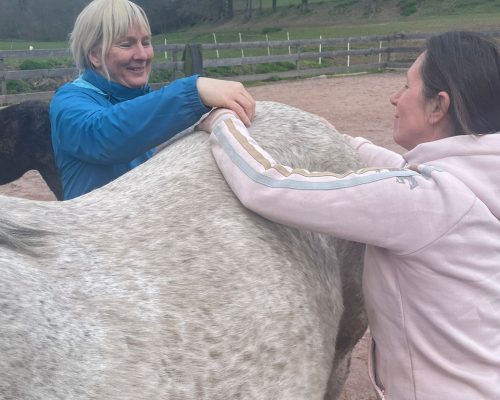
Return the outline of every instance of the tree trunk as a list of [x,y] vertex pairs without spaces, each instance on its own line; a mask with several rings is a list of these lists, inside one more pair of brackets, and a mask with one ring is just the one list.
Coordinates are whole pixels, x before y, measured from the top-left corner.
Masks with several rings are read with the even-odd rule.
[[222,3],[222,15],[224,18],[231,19],[233,18],[234,14],[233,0],[223,0]]
[[308,0],[301,0],[301,12],[303,13],[308,11]]
[[277,0],[272,0],[272,12],[275,12],[277,7]]
[[245,15],[247,19],[253,18],[252,17],[252,8],[253,8],[252,4],[252,0],[247,0],[246,3],[246,11]]

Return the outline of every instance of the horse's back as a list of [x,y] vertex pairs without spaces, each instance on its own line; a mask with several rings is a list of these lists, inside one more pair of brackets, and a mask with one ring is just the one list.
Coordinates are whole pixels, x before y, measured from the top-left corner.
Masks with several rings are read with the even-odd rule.
[[[0,247],[1,293],[6,293],[0,316],[0,360],[0,392],[8,398],[54,399],[59,398],[103,399],[162,398],[322,399],[326,392],[335,354],[336,338],[343,310],[341,265],[348,263],[359,270],[361,253],[349,243],[321,235],[294,230],[270,222],[242,208],[219,173],[209,151],[208,134],[194,133],[174,143],[148,162],[103,188],[68,202],[46,204],[0,198],[0,207],[9,206],[13,211],[5,221],[28,228],[20,243],[29,243],[26,251],[15,245],[15,228]],[[319,139],[325,132],[302,147],[297,130],[317,123],[316,119],[299,114],[300,125],[279,118],[297,114],[297,110],[279,109],[273,113],[273,104],[265,104],[252,129],[262,144],[294,163],[308,157],[306,168],[324,163],[304,154],[316,145],[339,146],[338,138]],[[332,148],[318,148],[318,158],[322,158]],[[38,239],[30,245],[30,234]]]

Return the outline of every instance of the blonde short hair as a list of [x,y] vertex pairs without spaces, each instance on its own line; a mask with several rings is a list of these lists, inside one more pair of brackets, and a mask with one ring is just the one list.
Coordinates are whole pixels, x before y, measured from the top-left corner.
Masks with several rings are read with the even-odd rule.
[[141,7],[130,1],[126,0],[94,0],[85,7],[77,17],[73,30],[70,35],[70,47],[76,66],[81,73],[88,68],[93,68],[90,58],[90,52],[99,46],[100,48],[104,72],[109,80],[109,73],[104,61],[107,53],[117,39],[126,35],[130,27],[135,25],[151,35],[151,31],[148,19],[144,11]]

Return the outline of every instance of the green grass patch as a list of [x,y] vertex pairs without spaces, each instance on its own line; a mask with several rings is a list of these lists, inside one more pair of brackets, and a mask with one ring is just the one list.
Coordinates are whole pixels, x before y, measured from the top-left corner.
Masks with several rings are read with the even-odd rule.
[[6,83],[6,87],[8,95],[9,94],[16,94],[30,92],[31,88],[29,84],[24,81],[20,80],[8,80]]
[[[283,41],[290,40],[386,35],[397,33],[439,32],[456,29],[485,30],[500,30],[500,2],[496,0],[379,0],[378,7],[367,11],[368,2],[364,0],[309,0],[310,12],[306,15],[300,14],[300,0],[278,0],[278,10],[274,13],[270,12],[271,0],[262,0],[263,13],[255,13],[249,21],[242,18],[246,0],[235,0],[236,17],[230,21],[220,21],[215,24],[199,24],[186,29],[153,36],[153,44],[198,43],[224,43],[269,41]],[[217,77],[278,72],[294,69],[298,66],[293,62],[277,63],[231,67],[205,68],[206,76]],[[70,57],[55,59],[5,59],[3,69],[30,69],[67,67],[74,65]],[[223,50],[203,51],[203,59],[264,56],[268,54],[268,48]],[[9,40],[0,42],[0,50],[27,50],[31,46],[35,49],[67,48],[67,42],[34,42]],[[346,56],[335,58],[323,58],[320,66],[318,60],[305,60],[300,62],[300,69],[333,66],[346,66]],[[172,77],[172,71],[164,70],[154,70],[151,77],[151,83],[170,81]],[[379,55],[371,56],[351,56],[351,63],[377,64]],[[172,61],[172,53],[156,52],[155,62]],[[270,55],[288,54],[288,47],[278,49],[269,48]],[[323,47],[322,51],[337,50],[346,50],[345,45]],[[301,48],[301,52],[318,51],[318,45],[308,48]],[[20,83],[11,83],[13,90],[24,90]],[[378,43],[362,44],[363,48],[378,47]],[[411,59],[412,54],[396,56],[404,60]],[[258,10],[260,2],[254,1],[254,11]],[[181,60],[182,55],[178,52],[176,60]],[[296,50],[291,46],[290,51],[294,54]],[[183,75],[178,71],[176,77]],[[397,40],[392,45],[398,45]]]

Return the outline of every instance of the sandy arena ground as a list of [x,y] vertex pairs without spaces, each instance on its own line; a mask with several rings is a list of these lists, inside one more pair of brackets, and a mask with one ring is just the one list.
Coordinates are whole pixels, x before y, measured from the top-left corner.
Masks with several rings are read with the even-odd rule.
[[[398,72],[389,72],[381,74],[345,76],[337,77],[320,77],[297,81],[281,82],[252,87],[248,89],[257,100],[269,100],[282,102],[322,116],[331,122],[340,132],[355,136],[363,136],[380,145],[398,152],[403,150],[392,141],[392,131],[394,108],[389,101],[389,96],[405,84],[405,74]],[[367,377],[367,337],[365,336],[356,347],[353,355],[350,375],[341,400],[376,400]],[[39,200],[56,200],[36,171],[30,171],[18,180],[6,185],[0,185],[0,194],[15,196]]]

